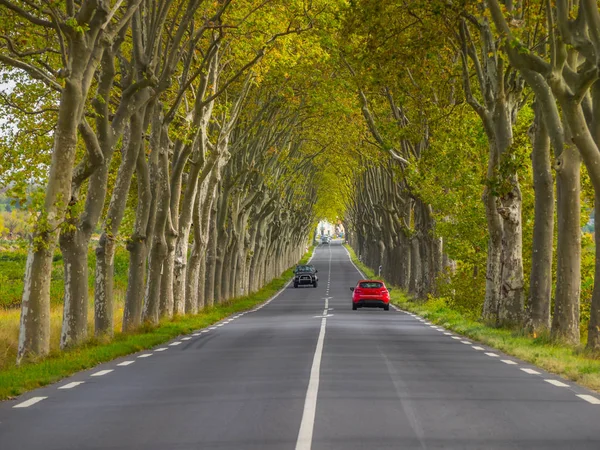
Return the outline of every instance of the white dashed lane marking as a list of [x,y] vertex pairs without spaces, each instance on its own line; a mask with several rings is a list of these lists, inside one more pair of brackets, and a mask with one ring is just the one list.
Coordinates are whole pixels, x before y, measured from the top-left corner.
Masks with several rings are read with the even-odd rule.
[[32,397],[32,398],[28,400],[13,406],[13,408],[26,408],[35,404],[47,398],[48,397]]
[[146,358],[152,356],[152,353],[146,353],[148,354],[143,354],[138,356],[138,358]]
[[456,336],[452,336],[452,339],[458,340],[462,339],[460,337]]
[[176,341],[168,345],[171,346],[176,346],[181,344],[183,342],[178,341]]
[[471,345],[471,342],[469,341],[464,340],[460,342],[467,345]]
[[191,337],[185,337],[180,339],[183,341],[186,341],[191,340]]
[[127,366],[132,364],[136,361],[130,360],[126,361],[116,364],[118,365],[116,366]]
[[65,385],[58,387],[58,389],[71,389],[76,387],[84,383],[85,382],[81,381],[79,382],[71,382]]
[[472,348],[479,351],[483,351],[485,349],[479,346],[472,346]]
[[168,350],[168,348],[164,347],[160,348],[159,348],[154,351],[158,352],[162,352]]
[[560,387],[569,387],[569,385],[557,380],[549,379],[547,379],[543,380],[555,386]]
[[517,365],[517,363],[515,361],[503,359],[504,360],[500,360],[504,363],[510,365]]
[[537,371],[532,369],[526,368],[521,368],[520,370],[524,371],[526,373],[536,375],[540,375],[540,372]]
[[592,404],[596,405],[600,405],[600,400],[595,397],[594,397],[590,395],[580,394],[576,396]]
[[103,376],[114,371],[113,369],[108,369],[106,370],[102,370],[94,373],[89,376],[96,377]]
[[494,353],[488,352],[484,353],[488,356],[493,357],[498,357],[500,356]]

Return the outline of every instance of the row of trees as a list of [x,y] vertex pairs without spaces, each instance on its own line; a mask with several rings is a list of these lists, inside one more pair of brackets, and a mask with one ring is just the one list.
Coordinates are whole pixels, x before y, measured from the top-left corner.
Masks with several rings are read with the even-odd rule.
[[[50,269],[57,243],[64,259],[65,287],[61,348],[74,346],[87,339],[88,307],[88,252],[94,230],[101,228],[94,277],[94,328],[96,336],[112,334],[114,328],[113,263],[117,244],[124,240],[131,255],[122,330],[134,330],[143,322],[155,324],[163,317],[197,312],[208,306],[255,291],[302,257],[314,219],[316,159],[325,143],[308,139],[308,131],[321,121],[299,86],[311,79],[291,78],[304,33],[320,39],[314,31],[328,8],[322,2],[163,0],[33,2],[4,0],[0,2],[3,45],[0,56],[10,93],[2,95],[12,117],[4,151],[13,153],[16,161],[26,159],[28,150],[18,147],[52,142],[51,151],[26,161],[47,180],[47,187],[34,204],[39,208],[27,261],[22,306],[18,359],[48,354],[50,334]],[[14,192],[31,180],[31,171],[20,180],[17,163],[10,168]]]
[[[9,112],[1,122],[4,158],[0,162],[10,192],[24,205],[27,186],[47,180],[47,188],[28,202],[37,215],[25,276],[19,358],[48,352],[50,263],[57,243],[65,261],[63,348],[86,339],[87,257],[93,230],[101,228],[94,279],[95,333],[110,334],[113,327],[112,263],[116,244],[125,241],[131,255],[123,326],[126,330],[176,314],[194,313],[204,306],[253,291],[297,259],[317,218],[343,217],[352,244],[369,266],[382,266],[383,275],[420,297],[438,295],[495,325],[527,327],[576,344],[580,338],[581,279],[600,271],[600,258],[582,266],[581,224],[600,189],[598,120],[600,17],[597,4],[591,0],[427,2],[398,0],[320,1],[91,0],[35,3],[24,0],[0,0],[1,52],[5,90],[0,99]],[[588,347],[600,347],[600,284],[595,282],[589,310]]]
[[[368,129],[367,140],[390,155],[384,164],[365,163],[349,205],[348,221],[355,234],[355,246],[372,266],[383,265],[384,274],[422,297],[435,291],[429,276],[447,271],[441,280],[471,271],[473,281],[481,279],[476,255],[486,244],[485,291],[481,314],[485,321],[504,326],[529,326],[535,334],[549,329],[554,337],[576,344],[580,341],[581,243],[581,210],[591,203],[600,192],[598,117],[600,30],[600,13],[596,1],[517,2],[492,0],[467,2],[379,2],[364,0],[351,11],[346,28],[349,77],[353,82]],[[465,234],[464,224],[482,225],[481,217],[471,218],[472,210],[456,209],[456,203],[469,203],[456,192],[470,182],[473,172],[483,180],[482,210],[487,231],[483,241],[476,226]],[[589,310],[588,348],[600,348],[600,284],[595,282]],[[465,142],[488,147],[485,154],[468,150],[460,154]],[[600,273],[600,261],[596,247],[596,281]],[[527,147],[531,148],[531,165],[527,162]],[[455,205],[448,205],[444,197],[453,197]],[[447,159],[449,152],[463,164]],[[441,236],[449,250],[440,246]],[[469,245],[456,243],[457,237]]]

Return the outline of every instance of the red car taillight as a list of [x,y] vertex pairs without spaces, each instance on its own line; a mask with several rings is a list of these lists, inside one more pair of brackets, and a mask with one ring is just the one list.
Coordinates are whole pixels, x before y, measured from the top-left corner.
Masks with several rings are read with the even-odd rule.
[[355,294],[361,294],[361,290],[359,288],[355,288],[354,291]]

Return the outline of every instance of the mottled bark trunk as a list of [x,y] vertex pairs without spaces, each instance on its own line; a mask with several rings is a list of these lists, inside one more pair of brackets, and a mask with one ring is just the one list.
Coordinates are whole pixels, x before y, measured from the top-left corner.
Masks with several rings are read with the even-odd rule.
[[57,125],[54,131],[54,142],[48,182],[45,195],[44,208],[33,230],[32,242],[29,249],[26,266],[22,299],[17,364],[29,355],[43,356],[49,353],[50,347],[50,285],[53,253],[57,242],[59,224],[63,221],[71,195],[71,186],[77,139],[77,130],[85,98],[80,79],[67,79],[60,97]]
[[207,307],[212,307],[215,302],[215,286],[216,262],[218,247],[218,236],[216,212],[213,208],[211,216],[210,223],[209,240],[206,255],[205,282],[205,303]]
[[498,318],[499,324],[503,326],[518,326],[523,322],[524,299],[524,284],[522,258],[522,232],[521,209],[521,192],[517,179],[514,174],[511,178],[512,191],[502,196],[500,200],[501,205],[499,212],[503,220],[502,251],[502,270],[501,301]]
[[544,332],[550,329],[551,314],[550,309],[552,290],[552,268],[554,217],[554,200],[553,179],[550,158],[550,139],[542,115],[543,111],[540,104],[536,103],[535,107],[536,115],[532,130],[533,149],[532,156],[533,179],[535,194],[535,216],[532,247],[532,263],[530,281],[529,306],[528,304],[530,326],[534,335]]
[[579,312],[581,267],[580,180],[580,155],[573,145],[566,145],[562,154],[556,162],[557,194],[557,226],[558,230],[557,241],[557,256],[555,302],[551,333],[553,337],[573,343],[579,343],[580,338],[579,329]]
[[60,347],[65,348],[80,344],[87,338],[88,296],[88,281],[87,248],[88,240],[82,233],[76,231],[69,233],[62,233],[60,237],[60,243],[63,256],[65,290],[63,310],[63,320]]
[[138,198],[134,231],[127,244],[127,248],[130,253],[128,273],[128,281],[125,300],[122,329],[125,332],[136,329],[141,325],[142,317],[143,291],[144,292],[148,240],[152,232],[152,224],[157,202],[153,199],[148,168],[143,151],[139,151],[136,165],[138,186],[137,184]]
[[501,266],[502,248],[502,222],[498,213],[495,196],[486,188],[483,196],[489,233],[486,275],[486,290],[482,316],[485,321],[495,324],[498,322],[500,302],[500,293],[502,274]]

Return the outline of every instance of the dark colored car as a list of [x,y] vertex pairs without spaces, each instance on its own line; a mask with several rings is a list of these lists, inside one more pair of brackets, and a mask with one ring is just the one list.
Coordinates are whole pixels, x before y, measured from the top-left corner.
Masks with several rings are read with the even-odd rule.
[[390,297],[389,292],[392,289],[388,289],[382,281],[378,280],[361,280],[357,283],[356,287],[350,288],[353,292],[352,301],[352,309],[356,310],[363,307],[380,307],[387,311],[389,308]]
[[316,288],[318,284],[317,270],[311,265],[297,265],[294,271],[294,288],[298,288],[300,286],[306,286],[311,285]]

